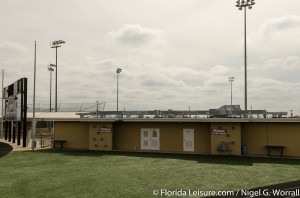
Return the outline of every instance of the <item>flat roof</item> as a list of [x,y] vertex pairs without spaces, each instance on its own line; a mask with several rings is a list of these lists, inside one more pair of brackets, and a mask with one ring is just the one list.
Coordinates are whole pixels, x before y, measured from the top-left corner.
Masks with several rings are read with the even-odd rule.
[[[156,122],[163,123],[161,122],[171,123],[169,122],[176,123],[187,123],[208,122],[215,123],[219,122],[236,123],[249,123],[253,122],[270,123],[292,123],[290,122],[300,123],[300,118],[81,118],[77,115],[70,113],[53,112],[49,113],[36,113],[36,121],[47,121],[68,122],[66,121],[73,122]],[[32,112],[31,115],[29,113],[27,120],[32,122]]]
[[[37,121],[53,121],[62,122],[66,121],[75,122],[157,122],[161,123],[163,122],[170,123],[168,122],[179,123],[185,123],[190,122],[194,123],[199,122],[210,122],[215,123],[219,122],[248,123],[252,122],[271,123],[280,123],[289,122],[287,123],[293,122],[297,123],[300,122],[300,118],[81,118],[77,113],[79,112],[36,112],[35,115]],[[27,116],[27,120],[32,122],[33,113],[28,111]]]
[[[80,118],[80,116],[75,114],[78,112],[35,112],[35,118],[38,119],[49,119],[54,118],[52,119],[69,118]],[[27,118],[29,119],[33,118],[33,112],[27,112]]]

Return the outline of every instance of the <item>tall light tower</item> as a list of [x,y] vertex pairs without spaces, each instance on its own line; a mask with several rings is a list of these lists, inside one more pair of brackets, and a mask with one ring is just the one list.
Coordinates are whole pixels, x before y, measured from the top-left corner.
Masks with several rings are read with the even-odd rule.
[[99,102],[100,101],[96,101],[96,105],[97,105],[96,109],[96,113],[97,119],[99,117],[98,114],[99,108],[98,110]]
[[49,110],[51,113],[52,109],[51,105],[52,97],[52,72],[54,71],[54,67],[55,67],[57,66],[53,64],[49,64],[48,67],[49,73],[50,71],[50,103]]
[[57,55],[57,48],[62,46],[60,45],[65,43],[65,41],[61,40],[55,40],[57,41],[53,41],[50,43],[50,47],[52,48],[56,48],[56,65],[55,63],[56,67],[56,78],[55,93],[55,112],[57,112],[57,76],[58,70]]
[[1,135],[0,137],[3,138],[4,138],[4,128],[3,123],[4,125],[4,119],[3,121],[4,117],[4,91],[3,93],[4,87],[4,69],[2,69],[2,87],[1,85],[2,90],[1,92],[2,94],[1,99],[2,103],[1,108]]
[[245,110],[247,110],[247,50],[246,33],[246,12],[247,8],[252,9],[252,6],[256,4],[255,3],[254,0],[240,0],[236,1],[236,7],[240,8],[239,9],[239,10],[243,10],[244,7],[244,54],[245,58],[244,58],[245,76]]
[[232,106],[232,84],[235,78],[236,77],[229,77],[229,81],[231,85],[231,108]]
[[291,114],[291,117],[293,117],[293,110],[290,110]]
[[122,70],[121,68],[117,68],[116,70],[117,76],[117,113],[118,111],[118,94],[119,80],[119,76]]

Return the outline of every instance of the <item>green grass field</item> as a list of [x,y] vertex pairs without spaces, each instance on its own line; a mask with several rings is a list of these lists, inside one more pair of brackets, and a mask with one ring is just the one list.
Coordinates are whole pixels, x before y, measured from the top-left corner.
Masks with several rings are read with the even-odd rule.
[[44,150],[42,151],[26,151],[12,152],[4,157],[0,158],[0,187],[1,197],[101,197],[105,198],[114,197],[127,197],[131,198],[136,197],[153,197],[153,191],[162,189],[173,190],[177,189],[192,190],[229,190],[246,189],[297,180],[300,180],[300,160],[294,159],[265,158],[223,156],[213,156],[173,154],[147,153],[107,152],[79,151],[53,150]]

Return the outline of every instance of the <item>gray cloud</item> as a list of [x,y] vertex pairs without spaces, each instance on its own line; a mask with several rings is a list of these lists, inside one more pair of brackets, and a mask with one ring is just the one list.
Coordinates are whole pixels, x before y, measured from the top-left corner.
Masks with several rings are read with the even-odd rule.
[[[58,81],[59,85],[58,94],[59,102],[106,101],[106,110],[116,110],[116,76],[115,69],[119,67],[123,68],[120,78],[120,106],[130,110],[161,109],[187,109],[189,105],[193,109],[217,108],[222,105],[230,103],[230,89],[229,76],[236,76],[233,86],[233,103],[243,105],[244,97],[243,38],[243,14],[235,8],[234,3],[219,0],[200,2],[196,0],[165,0],[160,2],[140,0],[132,0],[131,3],[120,1],[92,0],[87,3],[72,0],[39,2],[32,0],[23,1],[19,0],[14,1],[4,0],[0,6],[1,16],[0,21],[2,25],[0,41],[0,66],[5,69],[5,85],[9,84],[24,76],[29,78],[29,87],[28,102],[32,102],[33,74],[33,42],[38,40],[37,79],[37,102],[49,102],[49,73],[46,66],[55,61],[55,50],[49,47],[50,40],[63,39],[67,43],[58,50],[59,72]],[[300,52],[299,0],[289,0],[288,4],[283,1],[273,2],[272,9],[265,10],[269,3],[261,0],[248,14],[248,98],[253,107],[274,110],[286,110],[293,109],[300,114],[299,95],[300,80],[298,76],[300,65],[299,50]],[[54,11],[48,10],[55,7]]]
[[296,16],[288,15],[289,16],[285,16],[278,18],[274,18],[267,21],[263,23],[262,27],[261,25],[260,33],[263,38],[267,38],[272,36],[272,34],[277,34],[277,32],[280,32],[292,29],[293,28],[300,28],[300,16]]
[[248,47],[252,49],[254,56],[260,56],[262,55],[271,57],[272,56],[289,56],[298,54],[300,42],[299,36],[300,32],[300,16],[296,15],[287,15],[285,16],[272,18],[263,22],[256,31],[252,31],[249,37]]
[[159,43],[161,43],[164,35],[164,32],[158,29],[153,29],[148,27],[144,27],[138,24],[124,24],[119,30],[110,32],[107,36],[111,39],[123,44],[136,47],[139,47],[150,44],[154,42]]

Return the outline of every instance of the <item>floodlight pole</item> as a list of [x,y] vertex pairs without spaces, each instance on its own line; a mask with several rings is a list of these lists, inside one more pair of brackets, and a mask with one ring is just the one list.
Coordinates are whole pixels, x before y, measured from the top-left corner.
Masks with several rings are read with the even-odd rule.
[[245,110],[247,110],[247,42],[246,38],[247,34],[246,19],[246,10],[247,10],[245,6],[244,9],[244,62],[245,78],[245,91],[244,89],[245,93]]
[[98,110],[99,101],[96,101],[96,106],[97,104],[96,111],[96,115],[98,119],[98,112],[99,108]]
[[245,6],[244,9],[244,20],[245,28],[244,33],[245,33],[244,37],[244,41],[245,51],[244,49],[245,57],[244,63],[245,67],[245,110],[247,110],[248,106],[248,79],[247,79],[248,77],[247,72],[248,74],[247,69],[247,10]]
[[255,0],[238,0],[236,6],[237,7],[241,10],[244,8],[244,54],[245,58],[244,59],[245,77],[245,110],[247,110],[247,42],[246,38],[247,34],[246,32],[247,28],[246,23],[246,10],[247,8],[251,9],[254,4],[255,6]]
[[35,98],[36,82],[36,40],[35,42],[34,59],[34,77],[33,94],[33,110],[32,127],[32,149],[33,151],[36,145],[35,144],[35,132],[36,128],[35,113]]
[[1,100],[2,98],[2,104],[1,109],[2,107],[1,112],[1,138],[3,138],[4,134],[3,129],[4,129],[3,125],[4,121],[4,107],[3,109],[4,103],[4,91],[3,93],[4,89],[4,68],[2,71],[2,92],[1,90],[2,95]]
[[54,71],[54,67],[55,67],[57,66],[53,64],[49,64],[48,69],[50,73],[50,103],[49,110],[51,113],[52,109],[51,105],[52,103],[52,72]]
[[232,84],[235,78],[236,77],[229,77],[229,81],[231,85],[231,108],[232,106]]
[[116,72],[117,74],[117,113],[118,111],[118,94],[119,80],[119,76],[122,70],[121,68],[117,68]]
[[57,106],[57,94],[58,96],[57,91],[57,79],[58,69],[57,64],[58,66],[57,59],[57,48],[62,46],[60,45],[65,43],[66,42],[62,40],[58,40],[56,41],[52,41],[50,45],[52,49],[53,48],[56,48],[56,65],[55,63],[56,67],[56,78],[55,93],[55,111],[56,113],[58,109]]
[[55,87],[55,112],[57,112],[57,85],[58,79],[57,78],[58,74],[57,76],[58,72],[57,74],[58,70],[57,65],[58,65],[57,60],[57,48],[59,47],[56,47],[56,67],[55,74],[56,72],[56,77],[55,82],[56,80]]

